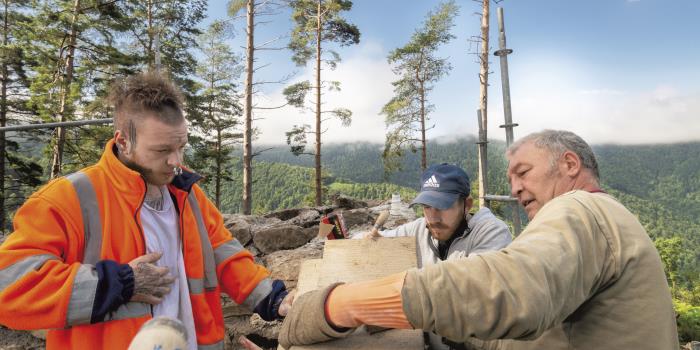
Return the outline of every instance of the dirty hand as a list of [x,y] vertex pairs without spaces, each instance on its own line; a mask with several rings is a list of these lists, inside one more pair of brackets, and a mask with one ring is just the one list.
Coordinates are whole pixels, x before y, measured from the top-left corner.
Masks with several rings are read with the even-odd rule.
[[373,229],[366,233],[365,232],[364,238],[367,239],[374,239],[378,238],[383,237],[379,232],[377,228],[371,228]]
[[306,293],[298,297],[285,319],[279,334],[279,343],[283,348],[288,349],[293,345],[307,345],[344,337],[352,332],[355,328],[348,328],[339,330],[331,326],[326,319],[325,312],[325,306],[326,300],[329,294],[339,283],[335,283],[323,289]]
[[244,336],[242,336],[238,338],[238,342],[244,349],[249,350],[264,350],[248,339]]
[[133,271],[134,277],[134,290],[133,295],[130,301],[135,302],[141,302],[155,305],[161,303],[164,296],[170,292],[170,287],[175,280],[175,278],[169,274],[169,269],[166,267],[160,267],[153,264],[162,257],[162,253],[150,253],[132,260],[129,264]]
[[281,303],[278,309],[278,312],[279,316],[284,317],[288,314],[294,300],[295,295],[296,291],[294,290],[288,293],[284,298]]

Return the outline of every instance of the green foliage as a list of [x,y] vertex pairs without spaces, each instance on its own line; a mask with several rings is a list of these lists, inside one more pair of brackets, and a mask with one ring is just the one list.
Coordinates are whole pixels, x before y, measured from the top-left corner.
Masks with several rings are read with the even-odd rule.
[[352,113],[349,109],[343,108],[337,108],[329,112],[333,115],[339,120],[340,120],[343,127],[347,127],[351,125],[352,118]]
[[[4,73],[1,81],[6,84],[9,98],[0,100],[0,110],[6,110],[1,118],[8,124],[47,122],[63,117],[67,120],[112,117],[109,105],[104,100],[111,81],[154,64],[156,33],[160,38],[160,48],[164,68],[189,97],[193,96],[195,59],[189,50],[198,46],[193,36],[199,33],[197,25],[205,16],[206,0],[185,1],[181,0],[161,2],[128,0],[117,1],[82,0],[77,2],[70,0],[15,0],[6,2],[7,14],[1,18],[9,20],[1,26],[5,40],[0,44],[0,70]],[[2,165],[3,171],[2,215],[13,212],[36,187],[38,183],[46,181],[53,150],[52,129],[7,134],[11,142],[6,145],[0,141],[0,147],[5,153],[0,155],[6,162]],[[62,173],[66,174],[95,162],[99,159],[105,143],[113,134],[111,125],[66,128]],[[190,98],[186,106],[193,107],[197,104]],[[70,56],[74,62],[68,65]]]
[[230,0],[228,4],[228,10],[227,10],[229,17],[234,17],[242,10],[246,8],[248,0]]
[[[340,178],[347,179],[357,183],[376,183],[387,182],[418,190],[420,186],[420,177],[421,173],[419,156],[412,154],[407,154],[402,163],[403,170],[386,176],[381,166],[382,159],[381,155],[382,149],[381,145],[369,143],[326,144],[323,156],[326,169],[331,173]],[[455,164],[465,169],[471,180],[476,180],[478,167],[477,156],[476,137],[467,137],[448,142],[429,142],[428,163],[433,164],[445,162]],[[504,144],[498,141],[494,141],[489,144],[489,192],[493,194],[509,194],[509,188],[505,174],[507,164],[503,156]],[[308,167],[313,167],[313,160],[308,158],[295,158],[286,150],[279,148],[261,154],[258,159],[262,161],[279,162]]]
[[[293,0],[289,4],[293,10],[292,18],[295,23],[288,48],[293,52],[292,60],[299,66],[304,66],[315,53],[315,47],[318,42],[334,42],[342,46],[347,46],[359,43],[360,35],[359,29],[354,25],[347,22],[339,13],[351,10],[353,1],[345,0],[321,0],[319,9],[319,0]],[[333,58],[328,62],[337,62],[337,54],[329,50]],[[317,27],[320,16],[320,38],[317,34]]]
[[[86,117],[103,117],[109,112],[103,100],[108,84],[118,76],[131,72],[136,60],[119,49],[116,39],[128,29],[124,24],[126,16],[121,7],[92,0],[82,0],[76,10],[74,1],[56,0],[33,3],[31,24],[25,28],[24,41],[27,54],[27,69],[31,71],[29,89],[30,98],[27,105],[33,114],[37,115],[32,122],[43,121],[72,120]],[[79,127],[67,130],[64,141],[55,136],[45,150],[46,154],[52,154],[57,143],[63,146],[63,173],[68,173],[94,162],[99,156],[99,147],[97,152],[86,152],[92,141],[84,143],[83,139],[94,140]]]
[[656,239],[654,242],[656,248],[660,255],[662,261],[666,270],[673,276],[678,269],[678,263],[680,259],[680,251],[682,247],[682,240],[679,236],[675,236],[670,238],[665,238],[661,237]]
[[310,81],[303,81],[291,85],[285,88],[283,92],[288,104],[298,108],[302,108],[305,104],[306,94],[311,88]]
[[286,143],[290,146],[290,152],[296,156],[303,154],[310,154],[305,152],[307,143],[307,136],[310,132],[311,126],[307,124],[302,125],[294,125],[290,131],[285,132],[286,139]]
[[674,300],[674,308],[677,314],[677,322],[679,339],[681,343],[683,343],[695,340],[700,339],[700,307],[691,305],[683,302]]
[[333,182],[328,189],[329,195],[338,194],[343,194],[352,198],[367,200],[389,200],[393,194],[399,193],[404,200],[410,200],[418,194],[416,190],[389,183],[363,183],[341,182]]
[[[0,97],[0,126],[16,124],[23,114],[28,113],[26,106],[27,98],[25,92],[30,82],[26,70],[27,60],[26,29],[31,22],[31,17],[25,13],[29,4],[29,0],[19,0],[10,2],[4,1],[4,11],[0,28],[2,41],[0,41],[0,81],[2,93]],[[14,207],[18,201],[23,199],[22,188],[26,186],[35,186],[40,178],[42,170],[38,163],[23,155],[18,143],[13,140],[14,133],[1,133],[0,138],[0,233],[8,231],[10,221],[5,208],[9,206]]]
[[[257,160],[254,164],[253,181],[254,181],[252,210],[256,215],[280,209],[303,206],[310,206],[314,204],[313,168],[296,166],[280,163],[271,163]],[[324,193],[331,195],[340,193],[354,198],[366,200],[388,200],[393,193],[399,193],[405,201],[414,198],[416,194],[415,190],[394,184],[386,183],[356,183],[336,178],[330,174],[324,172]],[[226,180],[222,189],[222,197],[220,209],[224,212],[239,212],[241,208],[242,184],[242,161],[235,160],[228,164],[232,177]],[[202,185],[209,194],[213,193],[212,183],[208,182]]]
[[[314,197],[309,197],[313,192],[312,182],[313,178],[313,169],[278,163],[254,162],[253,167],[253,194],[252,213],[260,214],[284,208],[312,205]],[[236,159],[229,165],[231,180],[226,182],[222,190],[221,212],[237,212],[241,211],[242,185],[242,161]],[[211,193],[209,184],[204,189]]]
[[198,25],[206,18],[207,0],[171,0],[167,1],[141,0],[125,0],[117,3],[127,15],[127,19],[122,23],[129,28],[128,35],[124,38],[128,52],[138,63],[141,70],[153,70],[156,65],[156,52],[160,52],[161,67],[183,91],[186,101],[186,107],[194,107],[198,105],[196,100],[197,83],[194,77],[197,65],[193,50],[198,48],[198,37],[202,32]]

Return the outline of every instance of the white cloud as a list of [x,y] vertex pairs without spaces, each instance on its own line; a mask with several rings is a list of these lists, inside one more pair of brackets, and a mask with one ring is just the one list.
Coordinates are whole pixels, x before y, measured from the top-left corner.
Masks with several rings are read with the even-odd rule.
[[[659,83],[655,86],[632,90],[590,74],[590,69],[570,61],[555,62],[550,59],[528,64],[521,63],[511,71],[511,88],[513,121],[521,126],[515,128],[515,138],[544,129],[566,129],[577,133],[592,143],[652,143],[700,140],[700,91],[683,90],[676,85]],[[382,107],[393,95],[392,81],[396,79],[385,59],[387,50],[375,42],[366,42],[348,54],[335,71],[326,70],[324,79],[341,81],[342,92],[325,92],[325,110],[340,107],[348,108],[353,111],[353,124],[347,128],[340,127],[340,123],[334,120],[324,123],[327,132],[322,136],[322,143],[366,141],[384,143],[385,130],[384,117],[378,114]],[[428,132],[428,139],[439,142],[477,133],[476,107],[478,82],[467,79],[461,75],[452,77],[458,83],[440,82],[433,93],[436,110],[430,116],[436,128]],[[257,144],[280,144],[285,142],[284,133],[295,124],[305,123],[313,125],[314,115],[309,112],[302,114],[297,108],[287,107],[279,110],[258,112],[257,117],[265,117],[254,124],[263,132]],[[489,138],[505,139],[505,131],[498,126],[504,123],[500,86],[500,75],[492,74],[489,95]],[[257,99],[259,105],[277,105],[285,103],[280,89]],[[312,79],[313,71],[307,67],[297,80]]]
[[[700,140],[700,90],[681,89],[678,84],[662,83],[632,88],[624,87],[624,81],[619,81],[619,77],[610,77],[595,73],[596,68],[571,58],[554,59],[545,57],[534,57],[526,62],[520,62],[511,72],[511,91],[513,122],[520,124],[515,130],[515,138],[544,129],[564,129],[573,131],[591,143],[619,143],[623,144],[644,143],[665,143]],[[489,138],[505,139],[505,131],[497,126],[503,123],[503,112],[499,77],[498,73],[491,76],[491,84],[489,106]],[[476,130],[476,117],[466,125]]]
[[683,93],[670,86],[660,85],[653,90],[633,93],[585,94],[568,93],[561,91],[529,95],[523,98],[515,98],[514,103],[517,107],[521,127],[517,129],[517,135],[523,135],[546,128],[555,129],[568,129],[579,134],[590,143],[660,143],[698,140],[700,136],[700,93]]
[[[324,122],[323,128],[327,130],[322,136],[322,143],[362,141],[383,142],[385,131],[384,118],[378,114],[384,104],[391,98],[393,91],[391,83],[395,78],[386,59],[386,50],[374,41],[361,44],[332,71],[326,68],[322,73],[323,80],[336,80],[341,82],[341,91],[323,91],[323,111],[341,107],[350,109],[353,113],[352,124],[346,128],[340,126],[340,122],[334,119]],[[315,125],[314,112],[303,112],[296,108],[289,106],[281,109],[257,112],[258,116],[265,119],[255,121],[255,125],[263,132],[257,142],[261,144],[279,144],[285,141],[284,133],[296,124],[304,124]],[[257,97],[258,105],[279,105],[284,104],[283,87],[265,96]],[[308,65],[295,81],[314,80],[313,66]],[[313,143],[311,134],[309,145]],[[314,94],[307,96],[312,99]]]
[[618,90],[601,88],[603,89],[592,89],[580,90],[579,93],[585,95],[623,95],[625,92]]

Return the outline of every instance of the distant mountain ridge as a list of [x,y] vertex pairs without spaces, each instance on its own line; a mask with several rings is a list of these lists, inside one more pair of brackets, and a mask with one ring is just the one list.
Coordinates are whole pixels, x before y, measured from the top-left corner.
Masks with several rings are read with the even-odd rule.
[[[700,141],[674,144],[646,145],[593,145],[598,160],[603,188],[608,190],[638,215],[652,237],[667,237],[681,234],[692,244],[700,246],[700,161]],[[349,144],[325,144],[322,158],[324,169],[330,176],[329,182],[339,181],[366,184],[386,182],[415,190],[419,189],[420,168],[418,154],[409,153],[404,161],[403,170],[385,177],[381,155],[384,145],[368,143],[353,143]],[[428,146],[429,163],[450,162],[463,167],[474,183],[477,173],[477,147],[475,137],[466,137],[452,142],[444,143],[431,142]],[[505,174],[507,164],[504,156],[505,144],[500,141],[490,141],[489,146],[489,192],[495,194],[509,194],[509,187]],[[311,156],[293,156],[284,145],[263,153],[255,159],[262,163],[280,163],[309,168],[314,164]]]
[[[688,304],[679,304],[679,331],[688,339],[689,329],[700,332],[695,325],[699,319],[684,308],[700,305],[700,195],[700,141],[674,144],[646,145],[593,145],[598,160],[602,188],[618,199],[637,216],[657,246],[664,262],[674,298]],[[381,155],[384,145],[368,143],[324,144],[322,158],[327,193],[340,192],[359,199],[387,199],[395,192],[400,192],[405,200],[410,200],[419,188],[420,171],[418,155],[408,153],[401,171],[385,176]],[[254,207],[266,210],[278,209],[277,202],[295,206],[309,205],[313,194],[311,185],[313,159],[308,156],[294,157],[284,145],[257,156],[253,176],[256,181],[253,197]],[[476,187],[477,163],[477,149],[474,137],[468,137],[452,142],[442,143],[430,142],[428,148],[429,164],[444,162],[455,163],[464,168],[471,177],[472,187]],[[488,184],[490,194],[509,194],[509,187],[505,174],[507,164],[504,155],[505,146],[503,142],[491,141],[489,145],[489,165]],[[496,204],[495,211],[509,222],[510,207]],[[236,203],[240,202],[240,193],[227,197]],[[230,187],[240,189],[240,180],[238,184]]]
[[[594,145],[593,147],[598,159],[603,185],[645,199],[664,197],[672,195],[677,198],[698,199],[700,195],[700,142],[653,145]],[[324,169],[338,177],[361,183],[381,182],[385,181],[417,189],[420,174],[418,154],[409,153],[404,162],[404,170],[385,178],[381,156],[383,145],[370,143],[352,143],[348,144],[325,144],[322,156]],[[463,166],[473,180],[477,173],[477,157],[476,138],[467,137],[454,142],[444,143],[430,142],[428,148],[429,163],[448,162]],[[489,144],[489,183],[499,189],[503,185],[507,185],[504,178],[506,165],[503,155],[505,148],[504,142],[491,140]],[[283,163],[305,167],[313,167],[313,159],[309,156],[293,156],[286,146],[279,146],[260,155],[255,160],[268,162]]]

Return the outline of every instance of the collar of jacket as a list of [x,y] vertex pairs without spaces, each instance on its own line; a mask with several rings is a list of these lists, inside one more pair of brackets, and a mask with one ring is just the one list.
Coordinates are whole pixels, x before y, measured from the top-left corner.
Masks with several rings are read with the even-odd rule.
[[[116,190],[120,191],[127,198],[135,202],[140,203],[146,190],[146,183],[142,176],[137,172],[129,168],[120,161],[116,155],[116,148],[113,138],[106,145],[102,156],[97,166],[105,170],[106,175]],[[190,192],[195,183],[203,177],[187,169],[183,168],[182,174],[176,176],[168,187],[186,192]]]

